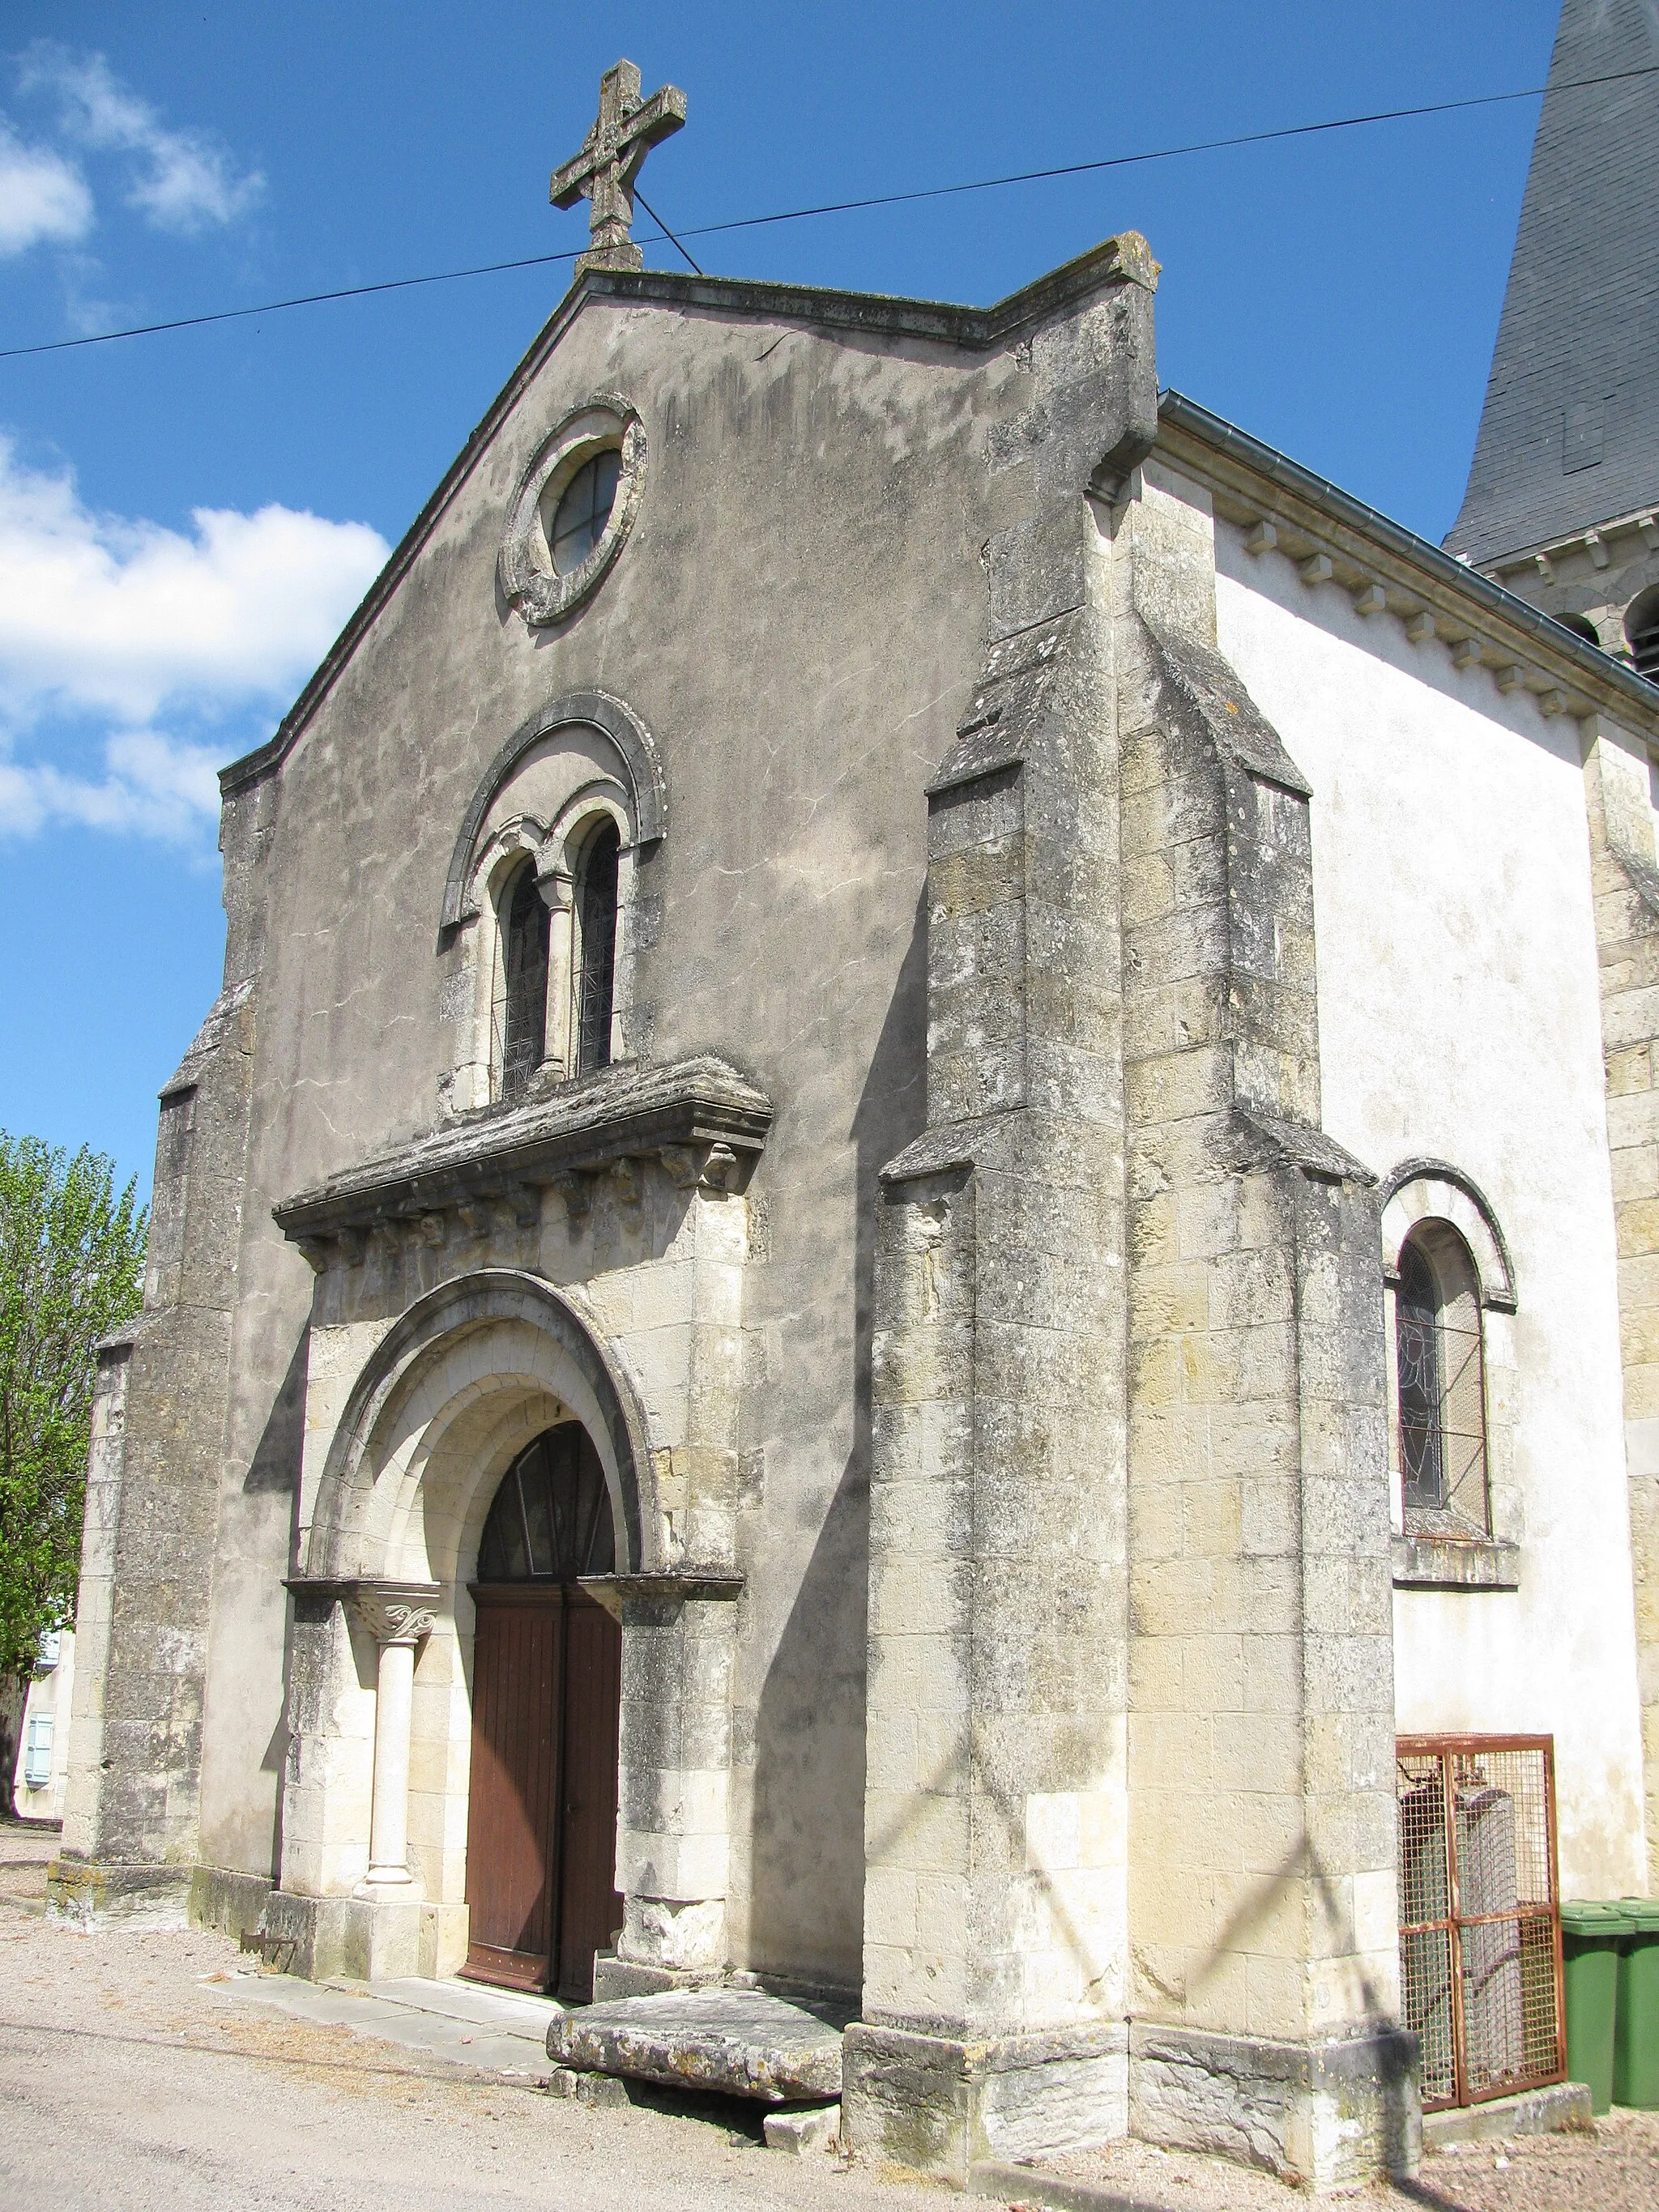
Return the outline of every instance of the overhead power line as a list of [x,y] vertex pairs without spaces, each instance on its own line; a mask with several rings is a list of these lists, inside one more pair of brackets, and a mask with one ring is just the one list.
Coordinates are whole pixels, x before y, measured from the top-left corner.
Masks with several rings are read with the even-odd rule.
[[[943,185],[817,204],[671,231],[635,189],[635,195],[666,243],[672,245],[699,276],[703,274],[681,240],[994,190],[1381,125],[1458,112],[1540,98],[1551,87],[1538,87],[1347,116]],[[71,338],[0,349],[0,361],[68,350],[399,290],[572,262],[583,249],[574,250],[371,283]],[[1556,92],[1602,88],[1659,75],[1658,64],[1557,84]]]

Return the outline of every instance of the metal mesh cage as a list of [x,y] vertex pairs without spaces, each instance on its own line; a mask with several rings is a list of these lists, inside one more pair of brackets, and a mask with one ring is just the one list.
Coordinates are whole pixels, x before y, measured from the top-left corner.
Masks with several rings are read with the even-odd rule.
[[1562,2079],[1565,2069],[1556,1861],[1552,1738],[1448,1737],[1401,1739],[1397,1752],[1401,1979],[1405,2024],[1421,2039],[1421,2094],[1425,2108],[1468,2104]]

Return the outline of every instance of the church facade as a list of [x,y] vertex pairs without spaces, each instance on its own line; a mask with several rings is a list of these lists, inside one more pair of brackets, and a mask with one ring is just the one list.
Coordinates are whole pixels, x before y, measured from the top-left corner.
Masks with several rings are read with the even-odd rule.
[[1648,777],[1659,691],[1502,586],[1157,384],[1152,257],[1129,233],[987,311],[641,270],[613,245],[583,270],[274,739],[224,773],[225,987],[163,1099],[144,1313],[100,1358],[58,1914],[220,1924],[313,1975],[468,1974],[575,2000],[748,1975],[842,2007],[845,2132],[855,2145],[942,2171],[1124,2133],[1221,2149],[1327,2185],[1411,2158],[1422,2070],[1444,2027],[1420,1972],[1446,1913],[1414,1912],[1400,1744],[1547,1746],[1553,1819],[1543,1900],[1649,1890],[1656,1869],[1656,1607],[1631,1530],[1650,1510],[1659,1191],[1659,884]]

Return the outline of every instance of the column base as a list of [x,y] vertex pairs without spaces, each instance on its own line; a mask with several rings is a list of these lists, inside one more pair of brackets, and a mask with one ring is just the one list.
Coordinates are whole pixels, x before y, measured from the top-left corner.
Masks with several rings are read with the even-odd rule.
[[267,1899],[252,1941],[270,1966],[306,1979],[374,1981],[453,1973],[465,1956],[466,1907],[425,1905],[417,1895],[314,1897],[274,1889]]
[[52,1860],[47,1877],[47,1921],[85,1934],[116,1925],[178,1931],[189,1926],[193,1867],[65,1858]]
[[1218,2154],[1320,2191],[1359,2185],[1383,2172],[1410,2178],[1419,2170],[1422,2136],[1416,2039],[1401,2030],[1384,2029],[1326,2040],[1279,2041],[1137,2021],[1130,2031],[1129,2124],[1136,2137],[1170,2147]]
[[627,1965],[672,1972],[690,1971],[720,1974],[726,1960],[726,1909],[724,1897],[686,1900],[630,1893],[624,1899],[624,1923],[616,1955]]
[[1041,2033],[969,2041],[854,2021],[843,2037],[843,2141],[856,2150],[940,2176],[965,2188],[970,2166],[981,2161],[1010,2161],[1097,2144],[1123,2136],[1127,2125],[1127,2031],[1121,2022],[1090,2023]]

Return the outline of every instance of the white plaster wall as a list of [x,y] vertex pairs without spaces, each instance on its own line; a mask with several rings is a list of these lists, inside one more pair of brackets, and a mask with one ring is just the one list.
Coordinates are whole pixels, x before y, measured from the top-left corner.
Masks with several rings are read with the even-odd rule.
[[1524,1525],[1519,1591],[1395,1591],[1396,1710],[1401,1732],[1551,1732],[1556,1739],[1561,1879],[1565,1896],[1609,1896],[1644,1887],[1643,1796],[1613,1218],[1589,861],[1577,723],[1543,718],[1528,695],[1499,695],[1489,670],[1455,671],[1443,643],[1413,644],[1392,615],[1363,617],[1334,584],[1307,587],[1283,555],[1249,556],[1237,530],[1217,522],[1218,643],[1310,781],[1324,1128],[1381,1176],[1408,1156],[1436,1155],[1473,1175],[1495,1208],[1516,1266],[1516,1475]]

